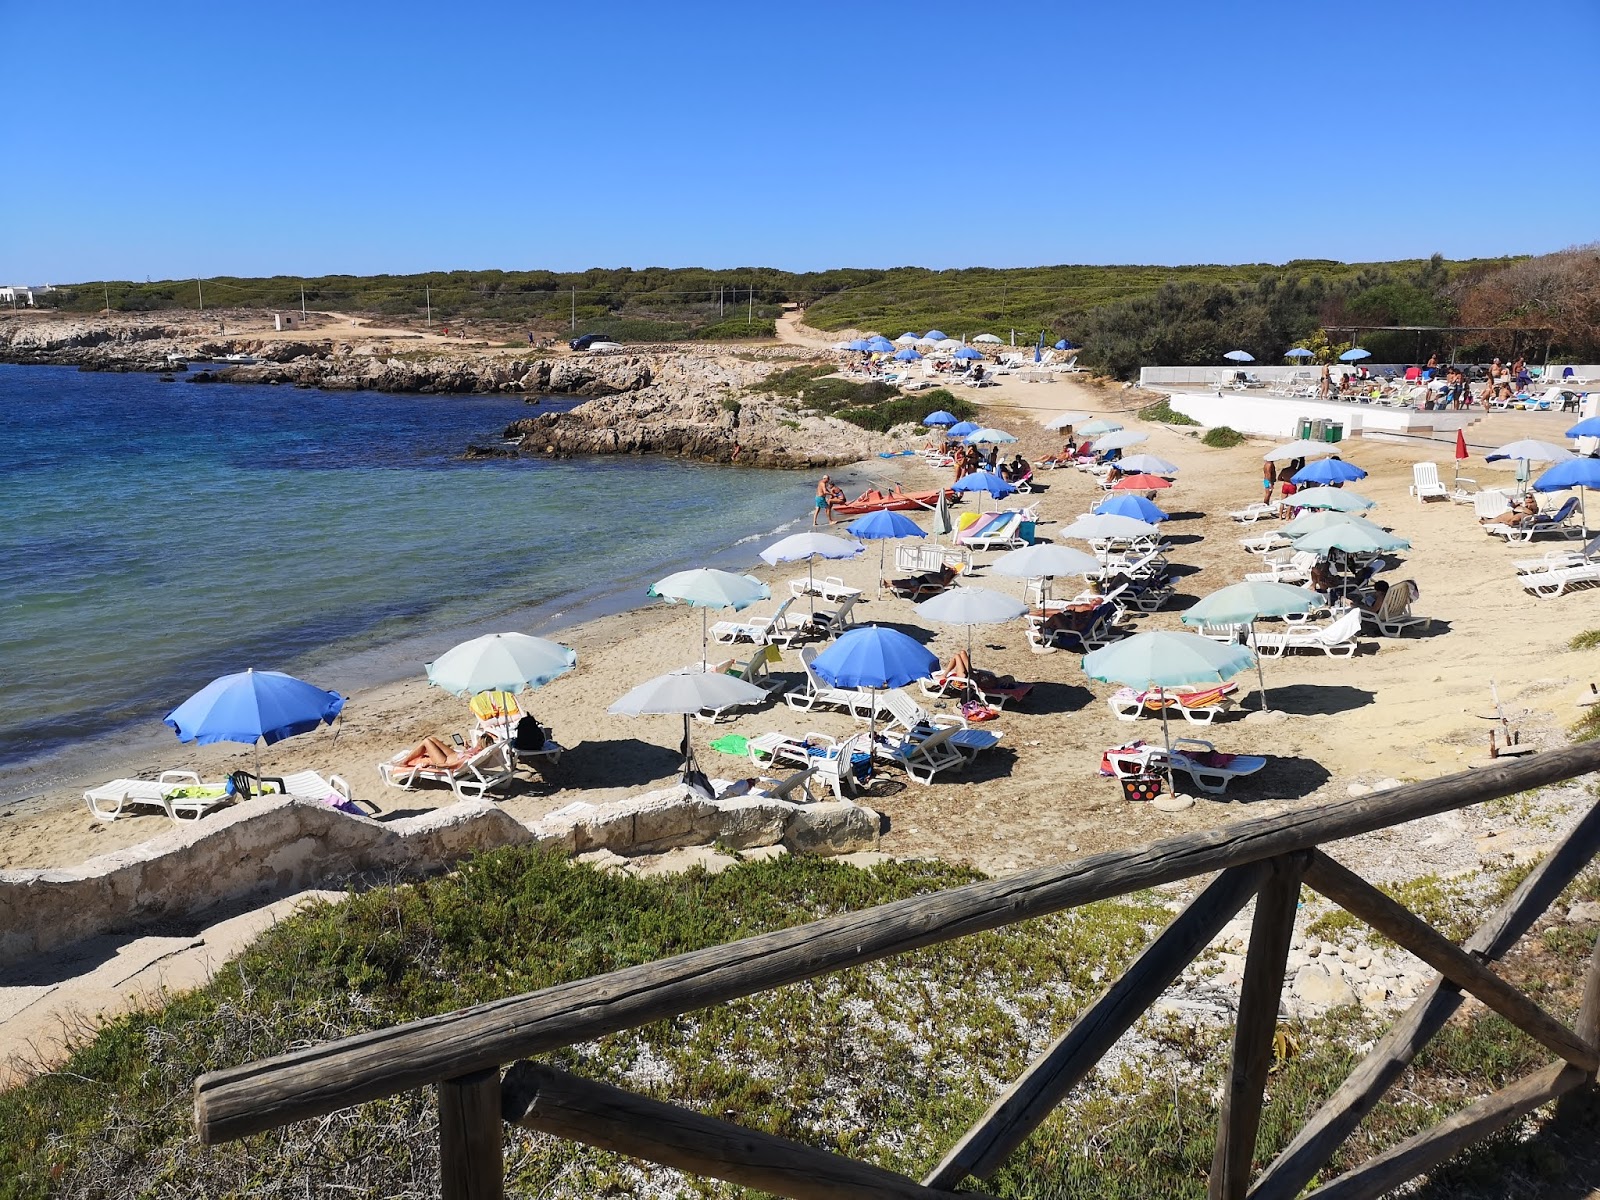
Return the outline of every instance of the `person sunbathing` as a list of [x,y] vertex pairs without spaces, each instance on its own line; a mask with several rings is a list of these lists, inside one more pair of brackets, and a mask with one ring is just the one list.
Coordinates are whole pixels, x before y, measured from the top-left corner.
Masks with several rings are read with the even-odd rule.
[[403,765],[409,767],[420,767],[425,766],[449,769],[459,766],[465,761],[465,754],[447,745],[440,739],[431,735],[425,737],[407,752],[401,760]]
[[954,567],[946,563],[938,571],[925,573],[899,579],[885,579],[880,581],[882,586],[901,596],[911,598],[938,593],[947,589],[954,583],[957,573]]
[[1504,513],[1494,517],[1480,518],[1480,525],[1494,524],[1514,526],[1539,513],[1537,497],[1531,491],[1525,494],[1520,504]]

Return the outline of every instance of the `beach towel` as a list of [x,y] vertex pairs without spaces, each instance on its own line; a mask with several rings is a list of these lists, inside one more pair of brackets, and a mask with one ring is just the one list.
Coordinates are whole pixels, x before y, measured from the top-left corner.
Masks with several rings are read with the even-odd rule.
[[748,740],[744,735],[729,734],[711,742],[709,747],[722,753],[745,758],[748,752]]

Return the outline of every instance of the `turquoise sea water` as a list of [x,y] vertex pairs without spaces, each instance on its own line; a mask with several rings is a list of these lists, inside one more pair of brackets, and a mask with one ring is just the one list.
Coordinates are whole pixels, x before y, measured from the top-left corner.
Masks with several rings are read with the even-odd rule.
[[250,666],[306,671],[318,684],[343,691],[422,668],[385,657],[385,648],[425,646],[432,653],[491,627],[524,628],[613,592],[639,595],[661,573],[721,557],[749,568],[756,546],[727,549],[805,516],[812,481],[791,473],[718,468],[651,459],[458,461],[467,441],[493,441],[508,421],[570,401],[532,409],[519,398],[391,395],[159,381],[156,377],[0,366],[0,404],[12,442],[0,462],[0,769],[131,723],[150,723],[215,676]]

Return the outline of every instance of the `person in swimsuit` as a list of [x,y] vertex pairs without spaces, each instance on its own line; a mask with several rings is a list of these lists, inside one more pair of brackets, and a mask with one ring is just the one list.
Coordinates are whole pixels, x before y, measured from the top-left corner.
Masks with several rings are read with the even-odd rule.
[[834,523],[832,509],[833,504],[831,480],[830,476],[825,474],[820,480],[816,488],[812,523],[815,528],[819,523],[819,517],[826,513],[830,524]]

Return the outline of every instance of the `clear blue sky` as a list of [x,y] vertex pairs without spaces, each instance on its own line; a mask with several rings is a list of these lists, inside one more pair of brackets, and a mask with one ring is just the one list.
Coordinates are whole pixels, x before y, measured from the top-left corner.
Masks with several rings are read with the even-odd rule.
[[0,140],[7,179],[0,205],[0,282],[454,269],[769,265],[784,268],[1270,261],[1542,252],[1600,238],[1600,99],[1589,64],[1600,46],[1597,0],[1340,3],[971,3],[440,3],[281,0],[265,4],[0,1],[9,95]]

